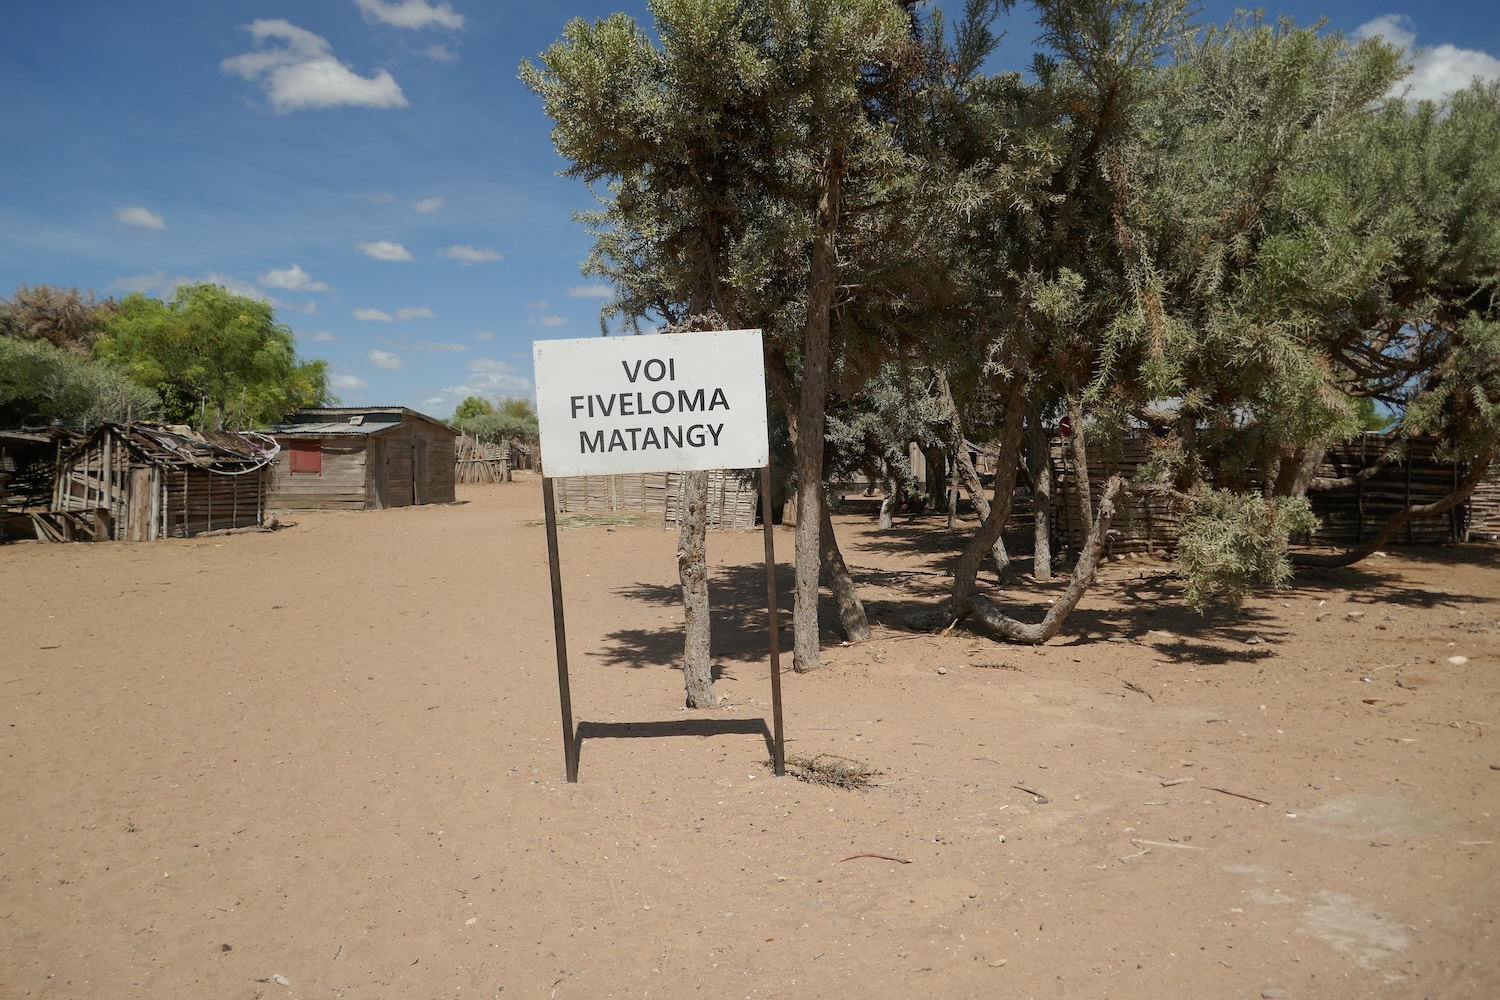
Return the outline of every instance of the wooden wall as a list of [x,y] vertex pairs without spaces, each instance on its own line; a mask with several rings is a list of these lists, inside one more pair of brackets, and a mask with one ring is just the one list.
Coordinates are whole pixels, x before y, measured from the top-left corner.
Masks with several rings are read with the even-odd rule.
[[[163,486],[163,497],[159,507],[162,524],[161,537],[188,537],[209,531],[258,525],[263,522],[264,502],[264,470],[244,475],[220,475],[201,469],[163,469],[156,478]],[[132,518],[131,529],[133,534],[136,521]],[[139,504],[137,509],[145,509],[145,504]]]
[[[1463,475],[1457,466],[1440,463],[1435,459],[1436,441],[1430,438],[1410,439],[1406,460],[1399,464],[1392,463],[1361,484],[1336,490],[1310,492],[1309,497],[1321,527],[1311,536],[1316,543],[1344,546],[1352,545],[1375,534],[1394,515],[1410,503],[1429,503],[1450,494]],[[1316,475],[1335,479],[1350,475],[1370,465],[1383,453],[1393,435],[1368,433],[1355,441],[1330,448]],[[1437,517],[1410,520],[1401,528],[1392,543],[1439,544],[1454,541],[1465,536],[1467,505],[1460,505],[1448,513]]]
[[269,508],[292,510],[368,510],[411,505],[415,503],[450,503],[455,501],[455,433],[423,420],[412,420],[363,433],[275,435],[285,449],[292,440],[318,440],[322,448],[322,474],[291,473],[289,457],[277,461],[271,478]]
[[[301,510],[335,509],[362,510],[371,505],[373,495],[366,490],[366,449],[369,442],[366,435],[335,434],[318,437],[322,450],[322,470],[320,474],[290,472],[290,461],[285,449],[273,466],[266,500],[268,509]],[[291,438],[277,437],[284,450]]]
[[267,469],[261,468],[240,474],[228,474],[186,465],[142,460],[114,433],[105,433],[74,454],[60,467],[49,517],[34,518],[39,535],[61,540],[79,539],[145,541],[166,537],[189,537],[208,531],[256,526],[263,522]]
[[[1113,555],[1135,554],[1154,555],[1167,553],[1175,548],[1180,513],[1171,499],[1164,496],[1139,496],[1132,494],[1119,500],[1106,553]],[[1071,552],[1081,549],[1091,526],[1083,523],[1078,510],[1077,475],[1062,437],[1053,437],[1049,443],[1055,486],[1051,509],[1055,531]],[[1129,480],[1151,456],[1149,440],[1143,435],[1130,435],[1106,450],[1089,438],[1089,484],[1092,503],[1096,512],[1106,483],[1111,476],[1118,474]]]
[[[1449,493],[1462,475],[1457,467],[1437,462],[1433,439],[1411,440],[1406,461],[1389,465],[1361,484],[1340,489],[1313,491],[1308,496],[1320,526],[1309,540],[1320,545],[1349,546],[1373,535],[1405,504],[1433,502]],[[1168,497],[1131,497],[1121,504],[1113,526],[1113,554],[1169,552],[1175,549],[1180,512]],[[1096,507],[1106,479],[1117,472],[1130,478],[1149,456],[1149,440],[1134,434],[1105,451],[1090,442],[1090,488]],[[1088,532],[1077,516],[1076,479],[1062,447],[1062,438],[1053,438],[1051,451],[1058,487],[1053,503],[1054,522],[1068,545],[1076,551]],[[1370,432],[1352,442],[1331,447],[1316,474],[1323,478],[1342,478],[1369,466],[1383,453],[1390,436]],[[1440,544],[1466,537],[1467,505],[1461,505],[1443,516],[1410,521],[1400,529],[1394,543]]]
[[1474,538],[1490,540],[1500,539],[1500,459],[1493,461],[1491,467],[1471,498],[1470,505],[1471,510],[1468,528],[1470,536]]

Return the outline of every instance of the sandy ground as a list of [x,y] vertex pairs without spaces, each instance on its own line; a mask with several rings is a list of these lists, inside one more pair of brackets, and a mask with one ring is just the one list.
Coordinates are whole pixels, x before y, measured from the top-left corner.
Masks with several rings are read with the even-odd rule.
[[[847,757],[879,772],[874,788],[854,792],[771,775],[762,721],[770,719],[760,534],[711,536],[722,710],[683,711],[673,535],[651,527],[581,528],[562,532],[575,715],[583,728],[580,784],[564,780],[539,485],[535,482],[467,488],[456,505],[363,514],[296,515],[294,528],[267,534],[136,544],[0,546],[0,997],[119,998],[1088,997],[1500,997],[1500,712],[1500,547],[1400,551],[1204,618],[1182,609],[1174,580],[1155,562],[1113,563],[1057,641],[1038,650],[999,645],[971,634],[914,635],[894,625],[942,590],[955,539],[933,518],[880,534],[861,516],[841,519],[846,552],[880,626],[874,641],[846,648],[828,636],[825,670],[784,679],[789,755]],[[791,533],[778,529],[786,595]]]

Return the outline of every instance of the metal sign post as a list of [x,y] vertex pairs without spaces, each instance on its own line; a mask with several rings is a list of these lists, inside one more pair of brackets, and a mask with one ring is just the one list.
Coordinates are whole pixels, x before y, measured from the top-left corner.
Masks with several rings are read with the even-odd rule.
[[553,484],[551,477],[544,477],[542,481],[549,566],[563,738],[567,781],[574,784],[577,780],[578,760],[572,716],[561,576]]
[[774,735],[772,742],[774,772],[783,776],[785,764],[769,449],[761,330],[698,333],[534,342],[538,413],[544,467],[543,492],[567,781],[578,781],[579,737],[572,715],[553,476],[759,468],[766,561]]

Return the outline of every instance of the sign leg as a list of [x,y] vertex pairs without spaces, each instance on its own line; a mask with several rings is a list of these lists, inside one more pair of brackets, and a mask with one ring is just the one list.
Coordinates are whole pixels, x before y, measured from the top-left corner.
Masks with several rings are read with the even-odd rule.
[[774,549],[772,496],[769,464],[761,468],[761,489],[770,636],[769,644],[774,728],[774,772],[778,777],[785,774],[784,738],[779,649],[779,613],[775,573],[776,567]]
[[570,784],[578,781],[578,760],[575,734],[572,716],[557,529],[553,484],[552,477],[544,477],[542,481],[552,600],[562,726],[565,756],[566,779]]

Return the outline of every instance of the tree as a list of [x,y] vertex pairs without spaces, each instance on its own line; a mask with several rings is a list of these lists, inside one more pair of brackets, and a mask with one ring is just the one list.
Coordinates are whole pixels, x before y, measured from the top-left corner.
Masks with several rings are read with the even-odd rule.
[[203,283],[179,287],[167,303],[136,292],[125,299],[105,324],[105,335],[95,344],[98,357],[124,369],[135,382],[160,394],[169,420],[218,429],[272,423],[299,407],[326,405],[332,398],[328,390],[326,361],[298,359],[291,330],[276,320],[271,305],[231,293],[218,285]]
[[88,358],[41,339],[23,339],[0,336],[0,428],[46,424],[57,418],[73,426],[88,427],[103,421],[151,420],[161,416],[161,399],[152,391],[135,384],[124,371],[109,364]]
[[[800,356],[799,406],[795,417],[799,503],[794,668],[810,669],[818,663],[817,587],[823,548],[820,527],[824,399],[827,391],[829,334],[837,274],[837,238],[848,181],[874,167],[873,148],[890,146],[869,114],[862,89],[872,68],[899,63],[910,22],[892,0],[750,0],[660,0],[652,6],[661,48],[624,14],[594,23],[570,21],[562,41],[522,68],[522,79],[538,94],[556,124],[552,138],[572,177],[610,185],[603,210],[586,217],[597,239],[588,267],[616,284],[615,311],[633,323],[654,315],[671,324],[741,325],[766,316],[768,299],[786,305],[800,287],[803,303],[793,350]],[[789,324],[760,322],[773,341]],[[690,610],[688,650],[695,645]]]
[[503,397],[494,402],[479,396],[470,396],[459,404],[450,422],[461,431],[481,439],[493,441],[515,438],[527,443],[534,443],[539,440],[538,418],[531,399],[519,397]]
[[466,398],[457,406],[450,422],[461,430],[465,421],[478,417],[492,414],[496,411],[494,406],[489,400],[480,396],[472,395]]
[[0,300],[0,335],[25,340],[41,340],[83,356],[91,355],[94,342],[99,336],[104,322],[118,307],[114,299],[96,300],[92,292],[80,293],[77,288],[65,289],[49,285],[29,286],[22,284],[10,299]]

